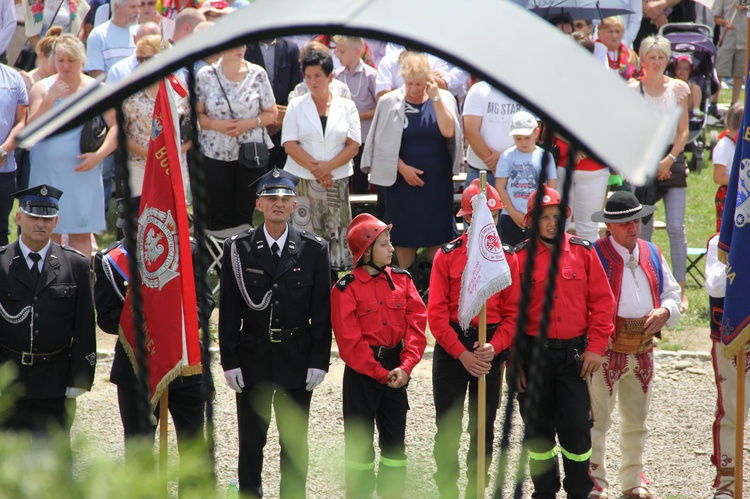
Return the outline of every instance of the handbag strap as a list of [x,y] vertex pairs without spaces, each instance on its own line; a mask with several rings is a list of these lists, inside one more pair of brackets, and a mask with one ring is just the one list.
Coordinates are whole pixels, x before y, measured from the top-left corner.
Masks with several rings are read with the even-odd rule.
[[[214,66],[212,66],[212,70],[214,74],[224,97],[228,106],[230,114],[233,119],[236,119],[236,117],[231,106],[231,104],[221,82],[218,74]],[[241,146],[241,142],[239,137],[236,138],[238,144]]]
[[62,6],[64,2],[69,1],[67,0],[61,0],[60,4],[59,4],[51,21],[49,27],[51,27],[54,25],[54,21],[55,21]]
[[[212,64],[211,68],[216,78],[219,85],[221,91],[227,103],[229,110],[230,114],[233,119],[237,119],[234,113],[230,102],[221,82],[218,74],[214,66]],[[261,140],[265,142],[265,127],[261,126],[261,132],[262,136]],[[255,147],[256,158],[257,156],[257,143]],[[242,145],[241,144],[239,137],[237,137],[238,144]]]

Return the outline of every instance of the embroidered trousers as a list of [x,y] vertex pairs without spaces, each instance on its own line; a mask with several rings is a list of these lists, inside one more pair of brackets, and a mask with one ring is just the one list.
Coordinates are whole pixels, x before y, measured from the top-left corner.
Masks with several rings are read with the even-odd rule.
[[643,453],[648,432],[646,422],[652,394],[651,388],[654,369],[653,352],[636,355],[608,352],[601,369],[594,374],[591,383],[592,410],[594,421],[592,432],[592,454],[590,462],[590,474],[594,482],[594,491],[607,491],[609,485],[606,468],[606,437],[612,423],[611,415],[617,401],[620,418],[620,438],[621,460],[619,471],[620,485],[623,491],[646,484],[643,475]]
[[[713,487],[717,490],[724,490],[734,492],[735,435],[736,419],[736,374],[735,359],[725,359],[721,351],[722,347],[720,340],[712,338],[712,364],[714,369],[717,392],[716,412],[712,427],[713,449],[711,460],[717,471]],[[746,421],[750,404],[750,380],[746,376],[744,417]],[[750,352],[746,347],[745,356],[745,367],[746,373],[750,373]]]

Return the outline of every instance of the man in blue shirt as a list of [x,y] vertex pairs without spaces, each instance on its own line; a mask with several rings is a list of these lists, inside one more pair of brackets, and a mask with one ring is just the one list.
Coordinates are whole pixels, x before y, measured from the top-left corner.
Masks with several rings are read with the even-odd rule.
[[13,199],[11,195],[16,189],[15,183],[16,171],[15,155],[11,152],[16,148],[15,137],[19,131],[25,124],[27,109],[29,103],[26,88],[19,74],[14,69],[0,63],[0,247],[8,244],[9,225],[8,220],[13,204]]

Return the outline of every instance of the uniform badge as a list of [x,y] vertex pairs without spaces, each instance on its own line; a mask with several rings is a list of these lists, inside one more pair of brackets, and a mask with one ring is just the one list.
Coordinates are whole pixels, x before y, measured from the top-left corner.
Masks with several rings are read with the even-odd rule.
[[280,173],[278,169],[274,169],[272,173],[272,175],[274,178],[278,178],[280,175]]
[[177,271],[179,263],[179,254],[177,250],[177,239],[176,223],[170,211],[165,212],[152,207],[146,207],[139,218],[138,223],[138,262],[143,282],[147,287],[161,289],[171,280],[179,276]]
[[88,355],[84,358],[90,363],[91,366],[95,366],[96,362],[96,353],[92,353]]
[[43,196],[47,196],[48,192],[46,185],[43,185],[39,192]]

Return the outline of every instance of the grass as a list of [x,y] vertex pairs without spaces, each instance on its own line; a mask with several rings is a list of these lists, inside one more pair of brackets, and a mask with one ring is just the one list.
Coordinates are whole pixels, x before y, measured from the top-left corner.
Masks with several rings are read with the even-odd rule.
[[[705,150],[703,165],[701,173],[691,172],[688,178],[687,203],[685,218],[688,247],[705,248],[708,240],[715,232],[716,227],[715,220],[716,215],[714,201],[717,186],[713,181],[713,165],[711,161],[711,151]],[[687,290],[690,306],[687,312],[683,314],[675,330],[681,330],[698,327],[708,327],[710,318],[709,314],[708,297],[704,287],[699,285],[688,275],[686,278]],[[670,245],[666,231],[654,231],[653,242],[659,246],[670,264]],[[720,103],[729,103],[731,96],[731,90],[723,90],[720,95]],[[665,220],[664,206],[661,202],[657,204],[656,219]],[[660,347],[664,349],[670,349],[669,341],[665,341]],[[705,263],[703,261],[699,265],[702,271]],[[709,128],[720,132],[722,128]]]

